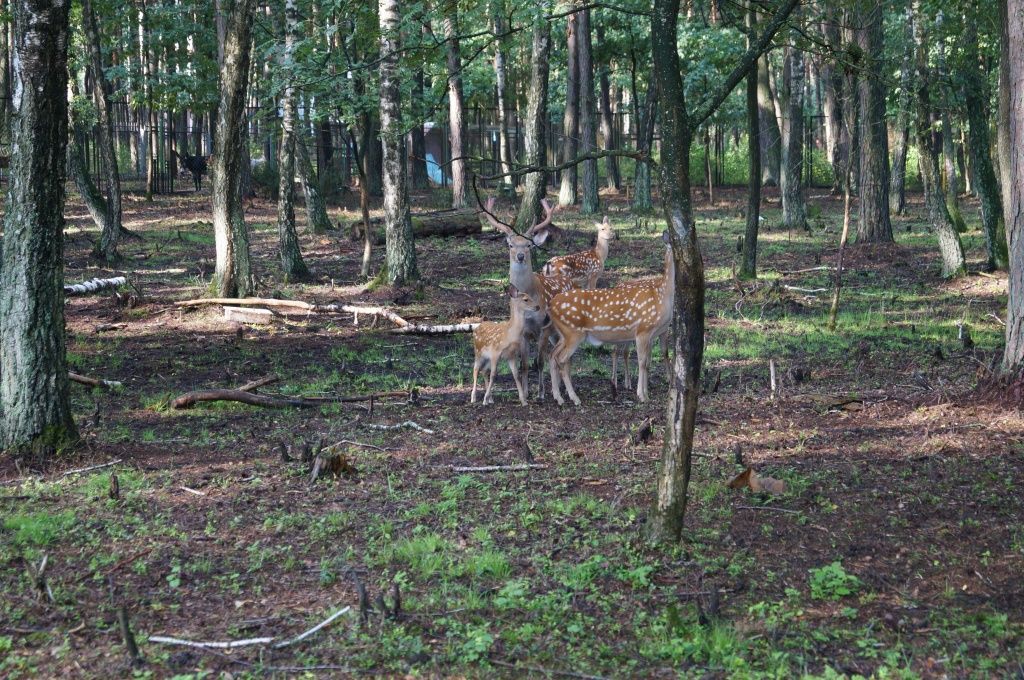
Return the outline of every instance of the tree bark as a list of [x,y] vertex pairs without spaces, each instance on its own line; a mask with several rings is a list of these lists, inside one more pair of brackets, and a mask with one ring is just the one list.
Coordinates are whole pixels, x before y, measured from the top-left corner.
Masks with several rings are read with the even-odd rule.
[[[525,161],[528,165],[537,166],[542,165],[546,157],[546,140],[545,131],[547,116],[549,81],[549,59],[551,44],[551,31],[550,24],[543,16],[534,20],[532,40],[533,56],[531,66],[530,90],[528,95],[526,117],[523,127],[525,156]],[[515,225],[518,232],[523,233],[541,220],[541,201],[546,193],[546,172],[532,172],[525,175],[524,190]]]
[[996,120],[997,142],[997,162],[1001,192],[1003,199],[1005,225],[1008,230],[1012,226],[1010,217],[1007,211],[1009,200],[1013,187],[1010,177],[1010,170],[1012,151],[1009,139],[1010,117],[1010,99],[1011,95],[1008,32],[1009,19],[1007,1],[999,0],[1000,24],[1000,52],[998,82],[998,107]]
[[886,115],[886,98],[882,64],[884,43],[881,0],[859,0],[857,16],[860,28],[856,31],[857,44],[862,55],[863,73],[860,84],[860,171],[858,181],[859,195],[857,241],[861,243],[874,242],[894,242],[889,210],[889,166]]
[[969,131],[968,146],[972,169],[975,176],[988,255],[987,266],[988,270],[1006,269],[1008,265],[1008,255],[1002,201],[991,157],[988,118],[990,96],[987,88],[988,80],[982,66],[977,43],[977,23],[968,19],[964,39],[964,72],[960,80],[963,84],[964,98]]
[[[642,111],[638,114],[637,133],[637,139],[638,151],[650,156],[653,146],[653,136],[658,105],[657,100],[657,85],[655,79],[650,80],[646,94]],[[646,214],[653,211],[653,205],[651,193],[651,168],[648,162],[639,160],[635,163],[633,211],[640,214]]]
[[119,172],[113,140],[114,136],[110,105],[110,89],[105,74],[99,32],[91,0],[82,0],[82,21],[93,79],[93,99],[97,113],[98,133],[96,141],[107,186],[107,197],[105,201],[106,218],[93,255],[108,263],[115,263],[119,258],[117,246],[122,229],[122,207]]
[[89,172],[83,144],[83,140],[89,135],[83,124],[74,120],[74,115],[72,111],[71,127],[67,151],[68,155],[68,170],[75,185],[93,221],[102,232],[109,230],[107,203],[104,197],[95,185]]
[[913,77],[913,15],[908,1],[905,13],[905,31],[904,36],[905,44],[902,58],[900,84],[897,96],[897,110],[894,125],[894,143],[892,169],[890,180],[889,198],[891,214],[903,215],[906,209],[905,192],[906,168],[910,134],[910,101]]
[[493,28],[496,36],[496,41],[494,57],[494,65],[496,88],[496,97],[499,143],[499,156],[501,163],[502,173],[507,175],[502,180],[504,184],[511,185],[515,184],[515,178],[510,174],[512,170],[513,158],[508,132],[507,111],[509,104],[507,94],[507,60],[505,40],[502,36],[507,30],[506,21],[504,15],[504,0],[495,0],[492,6],[493,20]]
[[444,31],[447,44],[447,60],[449,107],[449,132],[451,156],[452,208],[459,209],[467,206],[467,162],[464,156],[467,150],[462,75],[462,68],[459,41],[458,9],[455,0],[448,0],[444,20]]
[[1010,262],[1006,328],[1006,342],[1003,359],[1003,369],[1011,378],[1020,380],[1024,373],[1024,0],[1007,0],[1002,60],[1006,67],[1005,80],[1009,87],[1006,92],[1006,118],[1008,123],[1006,176],[1008,191],[1004,198],[1004,211],[1009,241]]
[[761,170],[763,184],[779,186],[780,181],[782,139],[775,106],[775,94],[772,90],[769,71],[768,56],[764,55],[758,61],[757,67],[759,114],[761,154],[762,163]]
[[[613,115],[611,106],[610,64],[602,64],[599,81],[600,97],[600,130],[602,138],[602,148],[609,151],[615,148],[613,136],[614,132]],[[617,192],[621,184],[617,157],[610,155],[605,158],[606,176],[606,185],[609,190]],[[598,43],[603,46],[605,37],[603,24],[599,24],[597,31]]]
[[953,277],[966,273],[964,253],[958,232],[948,213],[940,179],[938,160],[939,149],[932,131],[931,76],[928,66],[927,42],[925,34],[925,24],[920,9],[920,0],[914,0],[915,21],[913,30],[916,56],[917,94],[917,140],[921,155],[920,165],[929,220],[937,233],[942,262],[942,276]]
[[68,137],[67,64],[70,2],[54,0],[15,0],[11,5],[14,26],[13,95],[11,103],[11,142],[10,177],[5,208],[0,273],[0,451],[45,459],[77,441],[78,437],[70,406],[65,346],[63,278],[63,242],[66,153]]
[[[408,202],[405,171],[404,134],[402,128],[399,73],[400,27],[400,10],[398,0],[379,0],[380,48],[380,105],[381,139],[383,147],[383,177],[387,280],[391,285],[403,285],[418,279],[415,246]],[[446,32],[450,30],[457,34],[457,27],[446,22]]]
[[[414,190],[424,190],[430,188],[430,183],[427,165],[425,136],[422,122],[418,120],[412,127],[410,134],[411,147],[410,152],[410,177],[411,185]],[[413,83],[412,96],[418,101],[423,101],[425,96],[425,84],[423,68],[417,68],[413,75]]]
[[[579,81],[580,77],[578,61],[578,35],[579,13],[573,13],[567,19],[567,43],[566,90],[563,120],[562,163],[568,162],[577,157],[579,128],[579,117],[578,112],[580,96]],[[575,165],[562,170],[558,203],[562,207],[576,204],[577,198],[577,169]]]
[[804,86],[805,76],[803,53],[793,45],[788,45],[785,49],[783,85],[781,101],[784,114],[781,131],[782,145],[782,161],[780,175],[780,191],[782,199],[782,211],[783,225],[788,229],[803,229],[807,228],[806,211],[802,187],[804,134]]
[[[760,217],[761,187],[762,183],[760,110],[758,94],[759,90],[759,67],[748,72],[746,79],[746,98],[748,133],[748,195],[746,223],[742,252],[742,261],[739,274],[740,279],[755,279],[757,275],[757,251]],[[754,29],[756,25],[756,13],[751,5],[747,12],[748,48],[752,41]]]
[[320,191],[317,178],[313,170],[308,150],[302,137],[297,135],[295,140],[296,160],[303,189],[308,226],[312,234],[320,235],[332,230],[333,226],[327,213],[323,197]]
[[[594,94],[594,81],[591,27],[591,9],[584,9],[579,14],[578,58],[579,76],[580,136],[580,154],[584,155],[596,151],[596,104]],[[600,201],[598,191],[598,164],[596,159],[589,159],[583,162],[581,182],[582,186],[582,195],[580,214],[585,215],[596,214],[600,209]]]
[[278,190],[277,221],[279,241],[279,257],[282,270],[288,281],[300,280],[309,276],[309,271],[303,260],[296,231],[294,201],[294,183],[296,160],[296,144],[295,124],[297,116],[296,93],[294,85],[294,56],[297,40],[299,18],[295,0],[284,0],[285,38],[281,67],[286,83],[282,98],[281,142],[278,159],[279,185]]
[[[844,181],[843,177],[846,170],[846,158],[843,152],[842,140],[843,121],[842,100],[843,78],[840,70],[834,66],[832,60],[827,58],[822,60],[821,77],[823,88],[822,110],[824,119],[826,155],[833,171],[833,192],[842,191]],[[828,46],[836,52],[842,49],[841,34],[834,10],[826,8],[822,24],[822,33]]]
[[938,41],[938,85],[940,92],[940,97],[938,114],[941,121],[940,129],[942,158],[945,172],[947,190],[945,194],[947,209],[958,232],[962,233],[966,231],[966,225],[959,204],[959,195],[961,191],[960,175],[958,171],[954,140],[954,134],[948,84],[949,76],[946,59],[946,43],[942,33],[942,25],[945,15],[941,9],[937,14],[936,23],[936,30],[940,37]]
[[241,187],[245,117],[251,46],[251,31],[256,0],[237,0],[228,20],[224,44],[224,56],[220,70],[220,96],[213,156],[211,166],[213,223],[216,245],[215,289],[221,297],[243,297],[252,293],[254,284],[249,245],[249,236],[243,213]]

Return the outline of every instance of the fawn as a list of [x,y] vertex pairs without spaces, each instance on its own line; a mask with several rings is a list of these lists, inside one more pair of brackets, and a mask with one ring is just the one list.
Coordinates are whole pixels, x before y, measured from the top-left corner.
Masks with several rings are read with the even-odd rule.
[[482,404],[494,403],[491,394],[498,363],[503,359],[507,360],[517,387],[520,401],[523,405],[527,405],[525,379],[528,350],[524,336],[526,316],[530,313],[537,313],[540,309],[540,305],[511,285],[507,291],[510,301],[511,312],[510,319],[504,322],[482,322],[474,330],[473,337],[474,349],[473,384],[471,403],[475,403],[479,370],[487,361],[491,365]]
[[[628,339],[625,343],[612,345],[612,356],[611,379],[613,386],[617,385],[618,365],[620,350],[622,354],[623,376],[623,387],[631,390],[632,384],[630,373],[630,343],[633,341]],[[667,324],[661,334],[654,339],[661,340],[662,356],[667,373],[671,374],[671,366],[669,358],[668,334],[671,329],[671,324]],[[650,285],[657,282],[661,277],[645,277],[647,278],[627,280],[619,283],[614,288],[630,288]]]
[[637,396],[642,403],[648,400],[648,368],[651,345],[654,339],[663,333],[671,322],[673,312],[675,265],[667,231],[662,236],[666,245],[663,275],[643,283],[609,289],[575,290],[559,294],[549,302],[548,314],[560,338],[551,354],[550,371],[554,398],[560,405],[564,403],[559,386],[559,379],[564,382],[569,397],[577,406],[581,403],[573,388],[569,374],[569,360],[581,342],[586,340],[595,345],[618,344],[635,340],[638,358]]
[[540,399],[544,399],[543,362],[549,352],[547,313],[548,302],[557,294],[574,288],[571,278],[561,272],[549,275],[535,273],[532,267],[531,252],[533,248],[541,246],[550,235],[549,227],[554,212],[546,200],[541,200],[545,215],[542,221],[530,227],[523,235],[498,221],[493,214],[495,199],[491,197],[487,200],[485,214],[488,220],[494,228],[505,235],[509,250],[509,275],[511,285],[539,304],[539,311],[526,313],[526,335],[532,340],[537,342],[540,367],[538,378]]
[[616,238],[616,234],[611,225],[606,215],[602,223],[594,223],[597,228],[597,240],[595,246],[589,250],[553,258],[544,267],[544,274],[563,273],[570,277],[580,288],[591,289],[596,288],[597,280],[603,272],[609,249],[609,243]]

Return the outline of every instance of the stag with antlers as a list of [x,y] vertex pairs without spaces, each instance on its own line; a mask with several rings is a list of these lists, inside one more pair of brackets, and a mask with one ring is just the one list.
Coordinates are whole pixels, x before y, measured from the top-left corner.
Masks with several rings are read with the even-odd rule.
[[549,275],[538,273],[533,270],[531,250],[542,245],[549,238],[553,211],[547,200],[541,200],[545,218],[521,235],[509,226],[499,221],[494,214],[495,197],[489,197],[486,203],[484,212],[489,223],[497,230],[505,235],[509,251],[509,276],[511,285],[528,296],[539,305],[537,312],[527,311],[525,331],[528,338],[537,344],[540,363],[538,375],[539,398],[544,399],[543,363],[549,353],[549,332],[546,321],[548,304],[557,294],[574,289],[571,278],[561,273]]

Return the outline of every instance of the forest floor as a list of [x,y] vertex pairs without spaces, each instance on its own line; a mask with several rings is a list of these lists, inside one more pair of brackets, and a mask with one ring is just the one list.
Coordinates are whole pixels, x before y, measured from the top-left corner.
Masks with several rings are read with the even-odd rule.
[[[1024,420],[1019,409],[976,387],[1001,350],[1006,274],[940,279],[935,237],[924,228],[920,196],[896,223],[896,245],[851,247],[837,332],[826,331],[829,273],[837,248],[841,203],[811,189],[811,233],[780,231],[778,201],[768,200],[760,251],[761,280],[738,289],[731,275],[745,194],[724,191],[715,207],[696,197],[707,280],[706,394],[702,396],[685,536],[677,548],[651,548],[641,537],[658,471],[667,389],[664,367],[653,360],[650,402],[609,384],[610,351],[582,347],[572,362],[581,408],[519,402],[504,366],[494,406],[468,405],[473,351],[467,335],[420,337],[392,334],[389,322],[329,313],[249,327],[223,321],[221,307],[179,308],[173,302],[207,295],[215,256],[207,193],[126,199],[125,224],[143,238],[123,243],[124,269],[135,287],[67,301],[68,356],[73,371],[124,383],[118,391],[70,388],[84,443],[44,469],[0,461],[0,677],[252,677],[264,675],[530,677],[820,676],[981,677],[1024,674]],[[285,284],[276,273],[275,204],[259,199],[248,208],[261,294],[320,302],[386,304],[407,319],[440,323],[506,316],[507,247],[489,236],[417,242],[422,288],[367,292],[358,277],[360,246],[342,233],[301,239],[312,281]],[[232,387],[271,374],[281,377],[261,393],[318,396],[418,389],[418,399],[395,398],[281,411],[225,402],[171,410],[170,400],[189,390]],[[660,217],[634,219],[623,197],[603,197],[617,231],[601,286],[661,269]],[[108,275],[88,258],[95,232],[81,204],[72,199],[67,212],[67,281]],[[352,610],[300,643],[205,650],[149,642],[150,635],[214,642],[265,637],[284,642],[346,606]],[[294,455],[322,440],[347,456],[349,472],[309,484],[309,462],[282,460],[281,443]],[[728,488],[739,457],[759,474],[784,480],[785,492],[771,497]],[[542,256],[588,247],[592,223],[567,210],[555,219],[568,235]],[[145,662],[131,666],[118,624],[118,608],[126,613]],[[973,272],[984,263],[976,216],[964,239]],[[521,464],[531,457],[540,467],[514,472],[456,472],[452,467]],[[627,438],[648,417],[655,423],[652,438],[632,446]],[[46,556],[45,595],[28,573]],[[390,610],[396,585],[402,601],[398,615],[380,613],[380,596]],[[440,208],[444,198],[418,196],[413,209]],[[346,225],[357,216],[351,202],[331,214]],[[361,623],[357,582],[366,590],[370,616]],[[407,422],[423,427],[381,431],[369,426]],[[768,379],[772,361],[781,380],[773,400]],[[119,499],[107,497],[112,472],[119,481]],[[959,340],[960,323],[970,330],[973,347]],[[113,461],[116,465],[76,474],[73,470]]]

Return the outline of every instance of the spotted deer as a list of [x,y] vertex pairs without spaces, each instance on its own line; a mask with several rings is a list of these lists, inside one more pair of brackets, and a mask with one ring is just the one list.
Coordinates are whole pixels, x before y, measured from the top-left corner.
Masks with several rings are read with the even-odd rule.
[[[612,346],[612,358],[611,381],[614,386],[618,384],[618,366],[620,351],[622,355],[623,377],[623,385],[625,389],[632,389],[632,383],[630,373],[630,346],[633,340],[627,340],[626,342]],[[670,322],[656,339],[661,340],[662,357],[667,373],[671,373],[671,365],[669,359],[668,333],[671,329]],[[658,281],[661,277],[645,277],[647,278],[627,280],[619,283],[614,288],[630,288],[650,285]]]
[[675,267],[667,232],[663,236],[665,247],[664,274],[646,284],[606,289],[567,291],[556,296],[549,302],[548,313],[552,323],[560,338],[550,356],[550,370],[553,397],[560,405],[564,403],[558,381],[564,382],[569,397],[577,406],[581,403],[572,385],[569,373],[569,361],[581,342],[585,340],[595,345],[635,342],[638,358],[637,396],[642,403],[648,400],[648,369],[651,345],[654,339],[663,333],[671,322],[673,312]]
[[505,235],[509,251],[509,276],[511,285],[539,304],[540,310],[527,313],[525,331],[528,338],[537,343],[540,362],[538,377],[539,397],[543,400],[544,394],[543,363],[549,352],[547,321],[547,309],[549,301],[559,293],[573,289],[572,278],[560,273],[547,275],[533,271],[531,255],[532,249],[541,246],[548,239],[553,210],[546,200],[541,200],[545,215],[542,221],[532,226],[524,234],[519,234],[510,227],[499,222],[493,214],[495,200],[492,196],[486,201],[485,214],[490,224],[497,230]]
[[596,288],[598,279],[603,272],[609,249],[609,243],[617,237],[606,215],[602,223],[594,223],[597,228],[597,239],[594,247],[588,250],[554,258],[548,261],[544,268],[544,273],[548,275],[562,273],[570,277],[580,288],[591,289]]
[[523,405],[527,405],[525,380],[528,349],[524,335],[527,314],[540,312],[540,305],[513,286],[509,286],[507,293],[509,297],[511,310],[510,319],[504,322],[482,322],[474,330],[473,337],[474,349],[473,386],[470,403],[475,403],[477,390],[478,373],[485,363],[489,363],[490,369],[482,404],[494,403],[491,394],[498,364],[503,359],[507,360],[517,387],[520,401]]

